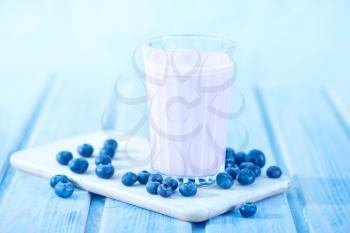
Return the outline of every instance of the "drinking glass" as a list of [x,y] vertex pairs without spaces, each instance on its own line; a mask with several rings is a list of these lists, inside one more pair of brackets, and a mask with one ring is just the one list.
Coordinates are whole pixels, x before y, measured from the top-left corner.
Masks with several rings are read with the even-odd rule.
[[230,87],[233,81],[234,69],[233,53],[234,44],[231,40],[215,36],[199,35],[169,35],[151,39],[143,44],[143,54],[146,79],[150,129],[151,157],[152,170],[166,176],[177,177],[185,182],[192,181],[200,186],[214,183],[216,174],[224,168],[227,132],[229,97]]

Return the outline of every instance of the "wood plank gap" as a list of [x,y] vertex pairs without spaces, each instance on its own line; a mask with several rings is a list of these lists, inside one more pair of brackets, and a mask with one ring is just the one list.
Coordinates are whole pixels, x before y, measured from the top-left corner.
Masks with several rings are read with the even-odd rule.
[[88,213],[87,220],[85,226],[85,233],[95,233],[99,231],[101,224],[101,220],[104,207],[106,198],[103,196],[91,193],[90,195],[91,200],[90,201],[90,207]]
[[205,231],[205,226],[207,221],[202,222],[192,223],[192,233],[204,233]]

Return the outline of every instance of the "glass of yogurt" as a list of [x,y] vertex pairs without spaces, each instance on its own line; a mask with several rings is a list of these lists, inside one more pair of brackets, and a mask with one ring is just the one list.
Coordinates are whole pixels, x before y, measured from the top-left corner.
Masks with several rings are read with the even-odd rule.
[[232,83],[235,68],[233,58],[234,44],[231,40],[214,36],[192,35],[168,35],[149,40],[143,44],[144,65],[145,69],[149,116],[151,152],[151,164],[154,171],[167,176],[176,177],[180,179],[194,181],[198,185],[207,185],[215,182],[215,175],[223,169],[225,160],[229,98],[230,87]]

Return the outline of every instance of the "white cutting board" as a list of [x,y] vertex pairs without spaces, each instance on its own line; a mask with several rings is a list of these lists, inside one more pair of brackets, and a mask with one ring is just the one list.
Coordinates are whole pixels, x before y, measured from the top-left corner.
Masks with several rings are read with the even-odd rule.
[[[123,186],[120,180],[121,176],[127,171],[138,172],[142,170],[150,170],[150,150],[148,141],[144,138],[121,135],[115,132],[97,132],[59,141],[38,147],[28,149],[14,153],[11,157],[11,163],[14,167],[33,174],[44,177],[49,178],[57,174],[65,174],[79,187],[88,191],[128,203],[186,221],[196,222],[203,221],[226,212],[246,201],[257,201],[282,192],[286,191],[290,182],[287,177],[282,177],[278,179],[270,179],[265,176],[265,171],[262,172],[262,176],[258,178],[254,184],[249,186],[240,186],[236,181],[232,188],[228,190],[221,189],[215,185],[199,188],[196,196],[192,197],[184,197],[177,191],[169,198],[163,198],[157,195],[151,195],[147,193],[144,185],[137,184],[131,187],[127,187]],[[62,150],[70,150],[77,158],[76,147],[83,143],[91,143],[94,147],[96,152],[92,158],[89,158],[89,168],[87,172],[81,175],[71,172],[67,166],[63,166],[58,164],[55,159],[56,153]],[[105,139],[113,137],[119,142],[118,151],[113,162],[116,172],[114,176],[108,180],[98,178],[94,173],[95,165],[94,160]]]

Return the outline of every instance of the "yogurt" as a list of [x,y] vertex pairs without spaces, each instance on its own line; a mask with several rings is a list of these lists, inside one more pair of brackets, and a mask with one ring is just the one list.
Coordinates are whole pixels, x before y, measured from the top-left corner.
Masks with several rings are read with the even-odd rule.
[[194,49],[171,49],[167,50],[157,49],[151,49],[145,57],[145,65],[150,127],[150,140],[152,151],[152,168],[156,171],[166,175],[188,177],[194,177],[213,176],[221,169],[224,163],[227,133],[227,116],[229,100],[229,92],[234,70],[233,62],[225,52],[208,53]]

